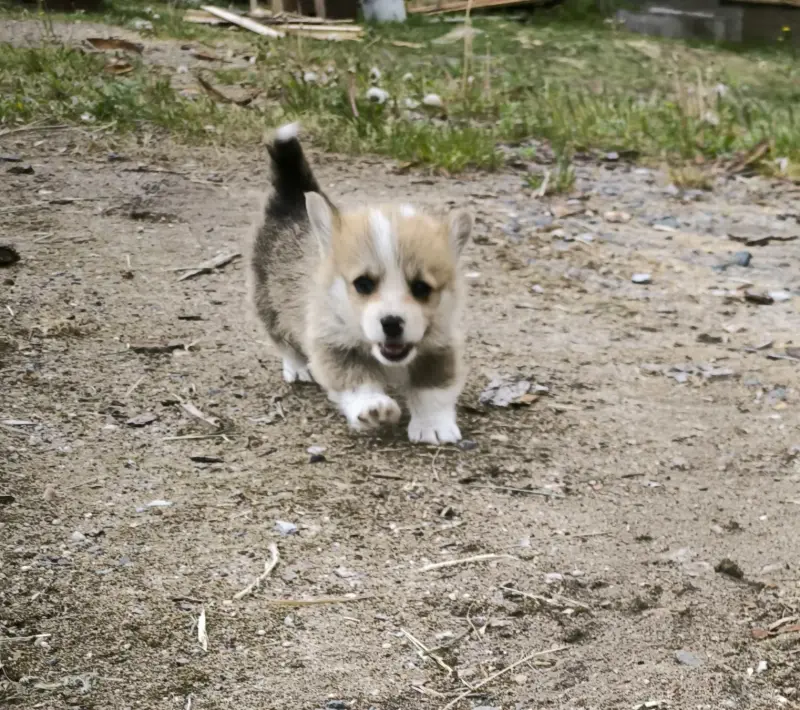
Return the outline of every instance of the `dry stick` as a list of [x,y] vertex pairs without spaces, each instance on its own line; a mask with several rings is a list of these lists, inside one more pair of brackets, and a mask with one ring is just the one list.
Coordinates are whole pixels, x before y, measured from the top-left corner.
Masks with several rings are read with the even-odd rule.
[[269,576],[278,563],[280,558],[278,549],[275,543],[270,543],[269,548],[271,559],[265,562],[263,573],[257,577],[255,581],[242,590],[236,593],[233,597],[234,600],[238,600],[249,594],[258,588],[263,581]]
[[555,653],[570,648],[566,644],[546,650],[533,653],[515,662],[478,683],[471,689],[461,694],[440,709],[443,710],[449,710],[461,701],[471,695],[474,691],[479,689],[501,676],[536,657]]
[[200,410],[190,401],[181,401],[181,407],[190,415],[200,420],[215,429],[220,429],[221,424],[219,419],[210,415],[206,415]]
[[465,15],[464,53],[463,66],[463,77],[462,92],[466,94],[468,83],[468,77],[472,54],[472,25],[470,16],[473,0],[468,0]]
[[522,591],[511,587],[502,586],[498,588],[526,598],[544,603],[548,605],[560,608],[565,607],[563,606],[578,608],[588,611],[591,607],[581,602],[557,594],[558,598],[555,597],[551,598]]
[[322,597],[311,599],[263,599],[262,602],[278,606],[311,606],[328,604],[349,603],[359,602],[371,598],[370,594],[357,597]]
[[142,375],[126,392],[123,399],[126,399],[131,396],[131,395],[141,383],[145,379],[145,375]]
[[401,628],[401,632],[406,636],[417,649],[418,654],[421,658],[428,657],[430,658],[446,672],[448,676],[452,675],[453,669],[448,665],[439,657],[419,640],[406,630]]
[[2,137],[13,134],[25,132],[47,131],[54,130],[61,130],[71,128],[71,126],[65,125],[53,125],[45,126],[33,125],[12,129],[7,129],[0,132],[0,137]]
[[504,559],[517,560],[518,558],[514,556],[506,554],[502,554],[488,553],[460,559],[444,561],[437,563],[432,563],[418,569],[417,572],[426,572],[449,567],[460,565],[500,559]]
[[473,485],[472,488],[476,488],[500,490],[547,497],[564,498],[565,496],[557,493],[544,490],[536,490],[496,485]]
[[33,641],[43,638],[47,638],[51,637],[51,634],[38,634],[36,635],[20,637],[0,637],[0,644],[5,643],[13,643]]

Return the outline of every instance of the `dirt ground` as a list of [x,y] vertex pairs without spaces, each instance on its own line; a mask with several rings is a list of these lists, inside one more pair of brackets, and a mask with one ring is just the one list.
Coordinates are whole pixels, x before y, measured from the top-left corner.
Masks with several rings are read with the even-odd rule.
[[[5,706],[40,708],[419,710],[453,708],[800,708],[800,350],[800,239],[797,187],[744,177],[719,182],[712,193],[676,195],[659,171],[614,162],[579,166],[576,200],[532,198],[514,173],[451,178],[405,173],[384,162],[313,155],[321,182],[340,200],[397,199],[471,206],[477,215],[476,237],[463,262],[470,282],[470,377],[459,411],[467,445],[437,449],[409,445],[402,427],[383,436],[354,436],[315,386],[289,387],[246,313],[243,261],[181,281],[181,269],[242,248],[268,179],[263,149],[227,152],[122,145],[115,156],[94,148],[80,131],[11,134],[0,139],[0,153],[23,159],[0,164],[2,240],[18,246],[22,261],[0,272],[0,698]],[[526,379],[546,390],[525,407],[481,406],[479,395],[494,376]],[[251,594],[234,598],[263,572],[275,543],[279,564]],[[487,554],[496,558],[425,570],[426,565]],[[719,268],[743,249],[752,253],[751,265]],[[748,247],[729,236],[783,238]],[[612,210],[630,213],[627,223],[603,219]],[[207,649],[197,640],[200,615],[205,619]],[[212,423],[188,414],[185,402],[193,403]],[[324,447],[324,461],[313,462],[309,447]],[[745,299],[772,291],[771,305]],[[9,172],[28,164],[34,173]]]

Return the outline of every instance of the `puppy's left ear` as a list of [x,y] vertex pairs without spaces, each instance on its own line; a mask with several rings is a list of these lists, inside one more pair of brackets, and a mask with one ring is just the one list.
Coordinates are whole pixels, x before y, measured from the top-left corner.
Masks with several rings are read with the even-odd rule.
[[471,235],[473,226],[473,219],[470,212],[463,210],[458,210],[450,213],[448,217],[448,228],[450,241],[457,255],[460,256]]

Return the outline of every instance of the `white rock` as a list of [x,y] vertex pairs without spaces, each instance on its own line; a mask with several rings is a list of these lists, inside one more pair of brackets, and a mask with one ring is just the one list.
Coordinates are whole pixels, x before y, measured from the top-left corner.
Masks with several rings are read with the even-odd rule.
[[374,103],[380,104],[384,104],[389,98],[389,93],[386,91],[377,87],[371,87],[366,93],[366,98],[370,101]]
[[557,584],[563,582],[564,578],[562,574],[558,573],[547,573],[544,580],[546,584]]
[[422,100],[423,105],[430,107],[443,107],[444,103],[441,97],[437,94],[430,93],[425,95]]

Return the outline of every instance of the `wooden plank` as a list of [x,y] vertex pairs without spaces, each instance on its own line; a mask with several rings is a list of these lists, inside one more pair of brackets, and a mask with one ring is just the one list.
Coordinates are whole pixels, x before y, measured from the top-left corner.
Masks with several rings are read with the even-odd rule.
[[539,5],[543,4],[544,0],[472,0],[471,2],[467,1],[462,1],[446,3],[442,2],[435,5],[415,5],[407,8],[407,12],[411,14],[436,14],[454,12],[461,12],[466,10],[468,6],[473,10],[492,7],[501,7],[521,5]]
[[736,4],[748,5],[753,4],[763,5],[782,6],[800,8],[800,0],[736,0]]
[[201,9],[224,20],[265,37],[276,38],[284,37],[284,33],[275,30],[259,23],[251,19],[217,7],[208,5],[202,5]]
[[324,33],[328,32],[337,33],[350,33],[359,34],[363,32],[363,27],[356,25],[336,25],[304,23],[288,23],[279,25],[283,31],[289,32],[293,30],[298,31]]

